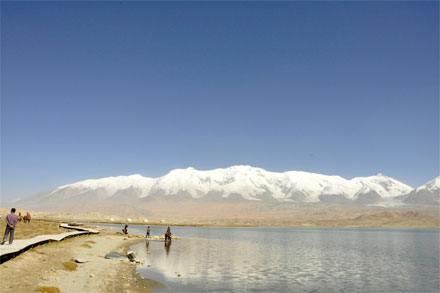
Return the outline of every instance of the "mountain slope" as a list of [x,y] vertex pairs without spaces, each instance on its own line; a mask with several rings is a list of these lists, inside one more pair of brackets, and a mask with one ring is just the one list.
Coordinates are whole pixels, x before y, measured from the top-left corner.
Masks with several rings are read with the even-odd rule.
[[50,192],[34,197],[31,201],[36,204],[55,204],[61,201],[86,201],[90,203],[103,201],[132,200],[148,198],[167,198],[212,199],[216,200],[238,198],[255,201],[308,202],[342,202],[367,204],[374,203],[401,195],[411,193],[413,188],[392,178],[380,174],[368,177],[358,177],[348,180],[338,176],[331,176],[299,171],[290,171],[282,173],[267,171],[263,169],[249,166],[233,166],[228,168],[200,171],[193,168],[181,169],[176,169],[159,178],[150,178],[139,175],[112,177],[86,180],[58,187]]
[[432,180],[414,190],[409,194],[405,197],[404,202],[412,204],[435,204],[440,203],[440,175]]

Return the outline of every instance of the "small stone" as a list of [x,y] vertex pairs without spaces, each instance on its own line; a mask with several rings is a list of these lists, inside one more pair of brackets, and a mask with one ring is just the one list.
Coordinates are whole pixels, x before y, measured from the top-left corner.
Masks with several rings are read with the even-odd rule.
[[179,277],[181,277],[181,274],[176,275]]
[[134,260],[135,262],[136,253],[133,251],[128,251],[127,254],[128,259],[133,262]]
[[95,275],[94,274],[90,274],[90,276],[92,279]]

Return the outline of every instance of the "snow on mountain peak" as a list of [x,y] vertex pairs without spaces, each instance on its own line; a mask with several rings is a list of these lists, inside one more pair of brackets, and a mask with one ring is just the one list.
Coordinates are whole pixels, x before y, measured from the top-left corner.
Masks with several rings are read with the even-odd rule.
[[109,177],[97,179],[90,179],[58,187],[49,194],[53,194],[59,191],[67,189],[76,189],[80,193],[81,193],[91,190],[104,189],[110,196],[119,190],[134,188],[141,189],[144,193],[148,193],[155,179],[144,177],[138,174],[133,175],[125,176]]
[[440,176],[437,177],[429,181],[425,184],[417,188],[416,191],[427,190],[433,192],[437,191],[440,192]]
[[409,193],[414,189],[394,179],[380,174],[368,177],[358,177],[348,180],[339,176],[332,176],[300,171],[272,172],[246,165],[239,165],[229,167],[203,171],[197,170],[191,167],[184,169],[175,169],[158,178],[150,178],[137,174],[126,176],[110,177],[98,179],[90,179],[58,187],[51,194],[68,190],[72,190],[79,194],[94,190],[98,190],[108,198],[121,191],[128,190],[137,190],[135,193],[137,197],[146,197],[152,195],[175,195],[179,194],[188,195],[193,198],[201,198],[209,194],[216,194],[222,197],[228,197],[232,195],[239,195],[248,200],[261,200],[266,196],[283,201],[297,201],[314,202],[321,201],[320,196],[342,196],[348,199],[355,200],[359,194],[365,194],[373,191],[383,198],[387,198]]
[[353,178],[352,180],[368,186],[373,190],[377,192],[380,196],[384,198],[389,197],[393,197],[409,193],[414,189],[409,186],[390,177],[385,176],[380,173],[375,176]]

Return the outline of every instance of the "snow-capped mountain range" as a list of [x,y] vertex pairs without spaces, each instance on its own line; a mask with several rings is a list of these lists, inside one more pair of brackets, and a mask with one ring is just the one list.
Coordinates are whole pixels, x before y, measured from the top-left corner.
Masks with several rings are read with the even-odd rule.
[[159,178],[150,178],[139,175],[124,176],[85,180],[59,187],[47,193],[38,195],[39,201],[51,201],[81,199],[93,199],[98,200],[132,198],[143,199],[163,197],[169,198],[208,199],[221,199],[236,198],[255,201],[263,201],[272,200],[284,202],[325,202],[375,204],[383,202],[404,203],[417,203],[420,195],[424,198],[423,202],[439,202],[440,176],[420,187],[415,189],[395,179],[379,174],[367,177],[358,177],[348,180],[338,176],[331,176],[299,171],[291,171],[280,173],[267,171],[263,169],[249,166],[233,166],[228,168],[200,171],[193,168],[181,169],[176,169]]
[[440,203],[440,176],[430,181],[414,190],[409,194],[405,197],[405,202],[410,203],[417,204],[421,204]]

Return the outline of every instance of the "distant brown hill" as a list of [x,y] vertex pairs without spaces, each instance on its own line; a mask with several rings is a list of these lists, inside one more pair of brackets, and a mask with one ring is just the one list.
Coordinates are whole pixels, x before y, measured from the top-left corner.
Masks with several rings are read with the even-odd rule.
[[215,201],[199,200],[182,200],[178,201],[172,200],[157,199],[134,205],[129,202],[116,205],[109,203],[98,205],[84,205],[80,203],[76,206],[59,206],[55,209],[51,208],[45,209],[34,209],[35,213],[45,217],[54,219],[71,218],[80,221],[90,221],[109,222],[111,218],[119,222],[125,222],[127,217],[143,224],[143,219],[148,219],[150,223],[159,223],[162,219],[167,223],[185,225],[236,225],[269,226],[316,227],[350,227],[405,228],[439,228],[439,211],[437,207],[427,206],[389,208],[334,204],[308,203],[251,202],[238,199],[220,203]]

